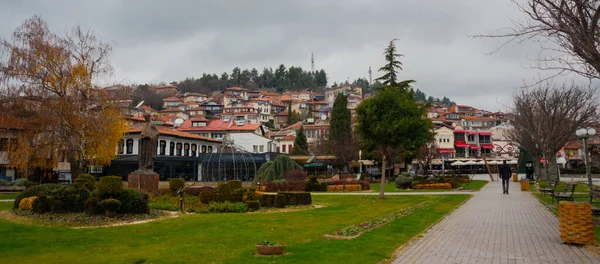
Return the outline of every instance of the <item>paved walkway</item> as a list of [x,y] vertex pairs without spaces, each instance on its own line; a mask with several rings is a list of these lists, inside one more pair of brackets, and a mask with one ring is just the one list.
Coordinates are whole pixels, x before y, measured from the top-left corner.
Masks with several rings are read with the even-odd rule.
[[463,205],[432,228],[414,243],[403,247],[394,263],[551,263],[600,263],[600,259],[591,254],[584,248],[562,244],[559,234],[557,217],[528,192],[521,192],[518,183],[511,183],[509,195],[503,195],[500,182],[490,182],[478,193]]

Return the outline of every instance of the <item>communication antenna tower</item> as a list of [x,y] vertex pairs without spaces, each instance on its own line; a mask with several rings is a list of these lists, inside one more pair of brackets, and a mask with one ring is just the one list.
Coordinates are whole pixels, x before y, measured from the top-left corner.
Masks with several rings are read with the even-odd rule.
[[314,56],[314,55],[313,51],[312,53],[311,51],[311,72],[314,76],[315,72]]
[[369,77],[369,84],[373,83],[372,82],[372,73],[371,66],[369,66],[369,71],[368,69]]

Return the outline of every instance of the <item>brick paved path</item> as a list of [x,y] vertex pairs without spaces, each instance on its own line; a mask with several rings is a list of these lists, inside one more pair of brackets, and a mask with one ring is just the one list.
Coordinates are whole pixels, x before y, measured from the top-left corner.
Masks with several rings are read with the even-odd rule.
[[420,239],[415,242],[400,249],[399,257],[393,263],[401,263],[600,263],[600,260],[583,248],[574,246],[563,245],[559,236],[558,225],[558,219],[528,192],[521,192],[518,183],[511,183],[509,195],[503,195],[500,182],[490,182],[478,193],[463,205],[432,228]]

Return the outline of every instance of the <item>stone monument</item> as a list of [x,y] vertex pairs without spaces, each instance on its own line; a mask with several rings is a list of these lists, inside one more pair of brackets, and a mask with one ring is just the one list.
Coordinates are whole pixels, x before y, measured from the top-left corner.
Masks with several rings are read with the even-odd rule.
[[146,121],[141,132],[140,139],[140,144],[138,156],[138,169],[128,175],[128,188],[135,188],[139,190],[147,190],[149,191],[158,189],[159,175],[154,170],[154,163],[156,158],[158,139],[160,134],[155,124],[150,119],[150,117],[147,113],[144,117]]

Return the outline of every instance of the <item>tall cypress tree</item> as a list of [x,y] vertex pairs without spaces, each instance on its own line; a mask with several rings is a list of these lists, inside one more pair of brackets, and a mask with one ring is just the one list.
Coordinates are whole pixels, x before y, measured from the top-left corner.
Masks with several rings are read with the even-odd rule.
[[293,122],[292,105],[291,101],[289,101],[288,108],[287,125],[290,126]]
[[300,129],[297,131],[295,141],[294,139],[294,144],[292,152],[293,155],[304,155],[309,154],[308,147],[307,139],[304,133],[304,129],[302,125],[301,125]]
[[336,98],[333,105],[332,111],[332,115],[330,123],[330,131],[329,135],[330,139],[334,141],[347,139],[351,137],[351,111],[347,108],[348,100],[348,95],[339,94]]

